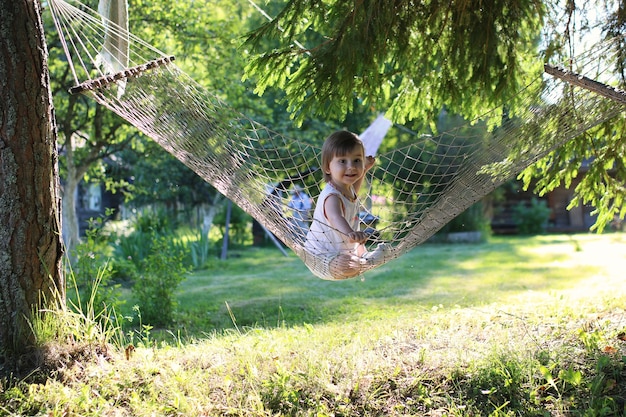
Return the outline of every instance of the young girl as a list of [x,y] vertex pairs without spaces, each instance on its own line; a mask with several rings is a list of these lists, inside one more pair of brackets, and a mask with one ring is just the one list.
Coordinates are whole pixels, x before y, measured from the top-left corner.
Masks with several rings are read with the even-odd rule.
[[369,236],[359,229],[359,215],[360,206],[357,196],[367,171],[373,167],[376,159],[370,155],[366,157],[363,144],[356,134],[346,131],[333,132],[325,141],[322,150],[322,166],[326,184],[318,198],[305,245],[306,249],[320,257],[324,257],[323,267],[319,274],[320,278],[333,280],[351,278],[365,271],[387,254],[390,248],[382,243],[374,252],[367,252],[364,244]]

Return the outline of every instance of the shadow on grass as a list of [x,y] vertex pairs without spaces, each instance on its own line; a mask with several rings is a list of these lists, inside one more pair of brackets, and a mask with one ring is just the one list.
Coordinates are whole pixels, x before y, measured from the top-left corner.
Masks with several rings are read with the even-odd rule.
[[179,298],[177,326],[189,335],[198,336],[206,332],[245,327],[290,327],[307,324],[326,323],[397,317],[419,314],[436,306],[451,306],[472,307],[502,301],[526,291],[555,291],[569,288],[596,272],[597,267],[581,265],[570,261],[580,256],[580,243],[568,236],[538,237],[497,237],[484,244],[426,244],[416,248],[402,257],[366,274],[363,281],[356,279],[339,282],[325,281],[315,278],[295,255],[285,257],[273,248],[252,248],[238,253],[237,257],[218,263],[211,269],[194,273],[182,284]]

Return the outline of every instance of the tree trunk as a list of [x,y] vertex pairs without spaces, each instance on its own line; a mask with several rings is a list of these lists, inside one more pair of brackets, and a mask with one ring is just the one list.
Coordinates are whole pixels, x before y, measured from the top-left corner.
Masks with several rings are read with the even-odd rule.
[[68,164],[68,173],[64,182],[62,199],[63,225],[63,239],[65,247],[69,254],[72,255],[72,250],[76,245],[80,243],[80,228],[76,202],[76,192],[80,181],[76,178],[75,169]]
[[61,190],[62,208],[62,216],[63,231],[62,240],[66,251],[71,257],[73,246],[79,243],[79,225],[75,197],[76,191],[81,178],[77,174],[74,152],[75,121],[77,117],[76,110],[78,99],[78,95],[69,95],[67,98],[67,108],[65,113],[63,119],[59,119],[59,114],[56,115],[58,133],[64,140],[64,155],[66,167],[66,175],[65,180],[61,179],[63,186]]
[[43,33],[40,3],[35,0],[0,0],[0,97],[2,101],[0,108],[0,371],[30,366],[17,360],[33,350],[35,339],[29,324],[35,311],[64,300],[65,285],[61,269],[62,256],[56,139],[47,65],[47,51]]

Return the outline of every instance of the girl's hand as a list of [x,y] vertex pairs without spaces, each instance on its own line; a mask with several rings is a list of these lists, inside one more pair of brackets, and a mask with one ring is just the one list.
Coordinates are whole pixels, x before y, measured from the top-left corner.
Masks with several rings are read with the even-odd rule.
[[367,156],[365,159],[365,171],[367,171],[373,167],[376,161],[376,158],[372,156]]

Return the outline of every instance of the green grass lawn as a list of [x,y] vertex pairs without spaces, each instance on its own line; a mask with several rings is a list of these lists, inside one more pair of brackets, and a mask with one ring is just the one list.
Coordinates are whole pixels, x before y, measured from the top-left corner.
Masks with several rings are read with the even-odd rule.
[[48,370],[18,381],[5,379],[0,386],[0,415],[93,416],[533,416],[620,416],[626,413],[626,237],[622,234],[588,235],[524,237],[495,237],[485,244],[467,245],[426,244],[366,275],[364,281],[326,282],[313,277],[295,256],[284,257],[274,248],[245,250],[205,271],[193,273],[180,287],[177,321],[169,337],[159,341],[146,331],[136,335],[133,348],[101,344],[88,325],[89,341],[77,338],[47,341],[43,351],[48,359]]
[[496,302],[504,303],[534,292],[547,293],[576,287],[579,282],[602,272],[604,265],[613,261],[597,247],[609,242],[624,243],[626,239],[620,234],[599,236],[592,235],[520,237],[494,237],[486,244],[428,244],[420,246],[402,257],[364,275],[363,280],[357,279],[340,282],[323,281],[313,276],[294,254],[284,258],[275,247],[249,249],[233,253],[227,261],[215,262],[211,269],[194,273],[180,286],[178,327],[193,335],[209,331],[233,328],[232,316],[239,327],[261,327],[266,328],[352,321],[357,322],[365,318],[391,318],[417,316],[435,307],[475,307]]

